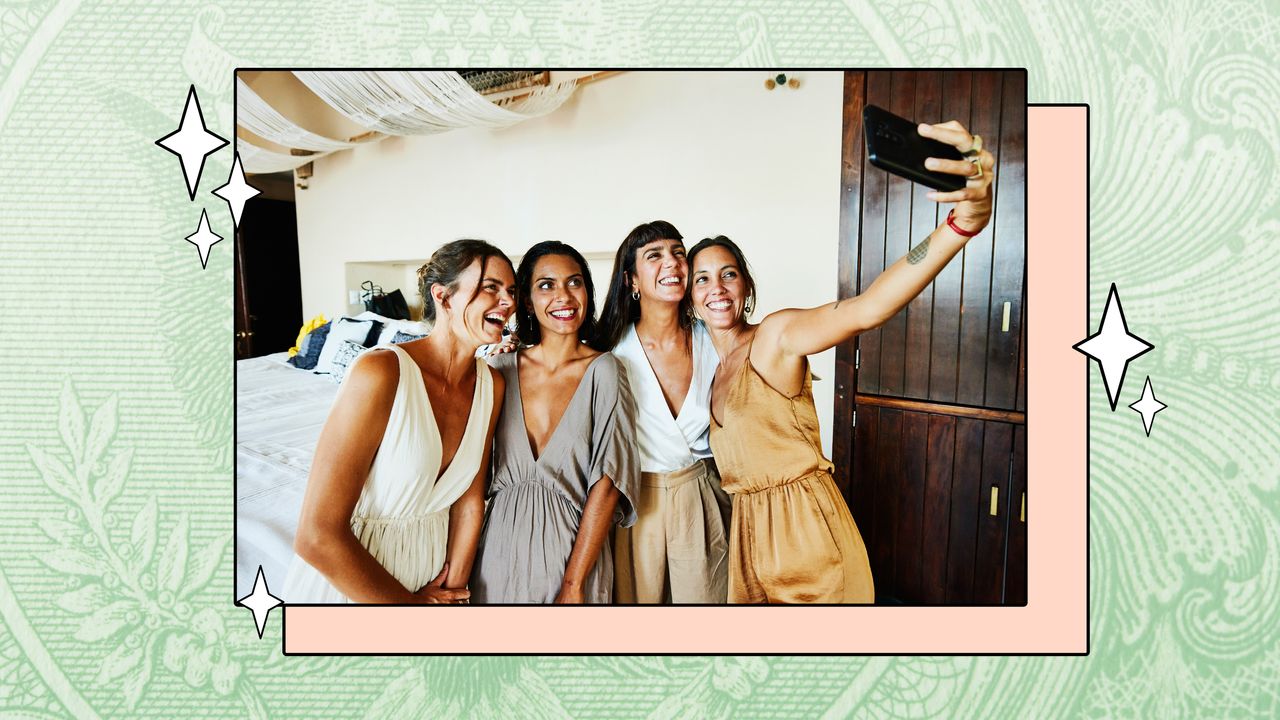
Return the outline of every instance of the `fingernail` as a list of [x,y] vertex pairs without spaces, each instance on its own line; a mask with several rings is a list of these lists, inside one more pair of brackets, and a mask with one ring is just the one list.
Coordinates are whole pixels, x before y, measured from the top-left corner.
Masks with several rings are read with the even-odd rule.
[[925,166],[929,169],[935,169],[937,165],[937,161],[933,158],[927,158],[925,161]]
[[921,123],[918,126],[918,131],[922,132],[927,131],[929,126],[927,124]]

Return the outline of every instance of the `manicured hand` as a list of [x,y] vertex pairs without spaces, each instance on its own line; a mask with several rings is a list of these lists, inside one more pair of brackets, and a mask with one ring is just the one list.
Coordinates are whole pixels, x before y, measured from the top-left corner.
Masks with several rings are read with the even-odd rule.
[[[964,229],[974,231],[982,229],[989,223],[992,211],[991,185],[995,174],[995,157],[983,148],[977,157],[982,169],[982,177],[976,177],[975,163],[969,160],[952,160],[936,158],[926,158],[925,167],[930,170],[967,177],[966,188],[949,192],[934,191],[927,194],[929,198],[939,203],[956,202],[954,221]],[[963,153],[973,148],[973,136],[958,122],[954,120],[935,125],[921,124],[917,128],[920,135],[954,146]]]

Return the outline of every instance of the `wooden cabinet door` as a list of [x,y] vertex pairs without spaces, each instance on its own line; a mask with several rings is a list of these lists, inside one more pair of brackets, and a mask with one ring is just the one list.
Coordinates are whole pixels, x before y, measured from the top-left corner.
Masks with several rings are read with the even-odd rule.
[[[837,478],[867,543],[879,600],[910,603],[991,604],[1025,600],[1025,526],[1009,526],[1010,508],[1020,511],[1025,484],[1025,330],[1022,322],[1025,293],[1025,159],[1026,77],[1023,71],[874,71],[846,73],[841,188],[840,295],[854,297],[937,227],[949,209],[926,199],[927,189],[873,167],[866,160],[860,115],[865,104],[875,104],[905,117],[929,123],[955,119],[980,136],[998,159],[993,219],[917,298],[887,323],[837,348],[834,454]],[[1009,592],[1008,583],[1021,584],[1021,595]],[[994,488],[996,514],[991,515]]]

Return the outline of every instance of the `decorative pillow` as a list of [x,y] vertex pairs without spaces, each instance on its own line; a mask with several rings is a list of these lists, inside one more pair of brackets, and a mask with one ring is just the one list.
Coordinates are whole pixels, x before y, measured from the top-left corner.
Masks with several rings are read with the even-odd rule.
[[322,313],[314,317],[303,325],[295,341],[294,346],[289,349],[289,356],[292,357],[301,352],[305,352],[304,347],[304,341],[311,331],[327,323]]
[[[373,329],[374,321],[357,321],[351,318],[341,317],[331,323],[331,329],[317,360],[314,369],[315,373],[323,374],[332,373],[332,361],[344,341],[351,341],[363,347]],[[316,343],[313,338],[312,345]]]
[[426,337],[426,334],[412,334],[401,331],[396,331],[390,342],[393,344],[398,344],[417,340]]
[[383,328],[376,344],[385,344],[401,342],[403,341],[394,339],[399,332],[407,335],[422,336],[428,334],[431,326],[421,322],[398,320],[388,320],[383,324]]
[[343,342],[336,352],[332,361],[330,376],[334,383],[341,384],[350,368],[358,357],[369,349],[358,343],[348,340]]
[[289,358],[287,362],[297,368],[305,370],[313,370],[316,366],[328,335],[332,327],[332,323],[326,323],[311,331],[303,340],[304,347],[294,356]]

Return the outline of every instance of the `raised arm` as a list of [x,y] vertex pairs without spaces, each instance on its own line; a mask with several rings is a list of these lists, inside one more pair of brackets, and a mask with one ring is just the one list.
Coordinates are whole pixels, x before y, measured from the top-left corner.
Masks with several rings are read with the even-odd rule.
[[609,476],[604,476],[592,486],[588,496],[572,551],[567,564],[561,588],[555,600],[555,604],[583,604],[583,584],[597,561],[613,523],[613,517],[620,493]]
[[351,530],[351,517],[385,430],[395,395],[399,374],[398,360],[393,352],[368,352],[354,364],[340,390],[320,435],[303,501],[293,548],[300,557],[318,570],[348,599],[361,603],[408,603],[421,602],[372,556]]
[[444,583],[445,588],[459,589],[467,588],[484,520],[484,500],[492,455],[493,439],[502,408],[505,391],[505,380],[500,372],[486,366],[483,370],[491,373],[493,380],[493,395],[494,401],[480,468],[468,489],[451,505],[447,555],[448,573]]
[[[788,309],[770,315],[761,325],[760,332],[773,337],[781,354],[798,358],[827,350],[862,332],[878,327],[889,320],[923,290],[964,246],[971,237],[956,232],[944,221],[905,255],[889,267],[860,295],[811,309]],[[982,149],[977,156],[982,168],[981,177],[975,177],[975,165],[969,160],[956,161],[931,158],[926,161],[927,169],[969,177],[966,187],[954,192],[930,192],[927,197],[941,203],[956,202],[951,221],[962,230],[974,235],[988,224],[992,210],[990,185],[994,176],[994,156]],[[919,125],[920,135],[953,145],[963,152],[973,149],[973,137],[957,122],[952,121],[937,125]]]

